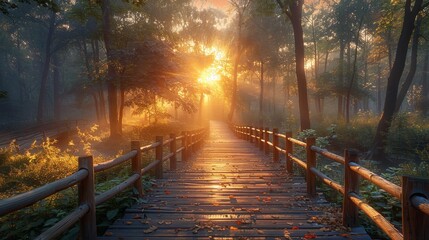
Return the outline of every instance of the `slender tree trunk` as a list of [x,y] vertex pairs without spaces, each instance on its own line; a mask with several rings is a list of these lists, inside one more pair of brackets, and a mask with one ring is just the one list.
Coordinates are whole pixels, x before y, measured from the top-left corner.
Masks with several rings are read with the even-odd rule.
[[108,64],[108,73],[107,88],[109,111],[110,133],[110,137],[113,138],[120,136],[119,122],[118,117],[117,94],[117,85],[116,72],[114,66],[114,58],[112,53],[111,34],[111,15],[110,4],[109,0],[102,0],[102,4],[103,28],[103,34]]
[[104,85],[102,80],[100,76],[100,57],[99,44],[98,40],[92,40],[91,43],[93,54],[93,62],[95,74],[95,78],[94,80],[96,81],[95,85],[98,92],[99,105],[100,119],[100,124],[103,125],[107,125],[107,121],[106,108],[104,90]]
[[345,44],[341,39],[340,46],[338,73],[338,82],[337,86],[338,90],[337,96],[338,100],[337,113],[338,111],[337,119],[343,119],[344,114],[343,111],[343,96],[342,92],[344,81],[344,58]]
[[199,104],[198,119],[199,123],[202,123],[203,122],[202,117],[203,104],[204,98],[204,94],[202,91],[200,94]]
[[421,80],[422,84],[422,97],[421,110],[422,114],[425,115],[428,113],[429,107],[428,108],[429,102],[429,82],[428,84],[429,79],[428,75],[429,69],[429,51],[427,48],[424,60],[422,76]]
[[40,88],[38,102],[37,118],[37,122],[39,123],[43,122],[44,118],[46,98],[47,94],[46,91],[49,74],[51,58],[51,51],[53,39],[55,28],[56,14],[53,12],[51,12],[49,20],[49,25],[46,42],[45,46],[44,61],[43,65],[42,66],[42,71]]
[[397,102],[397,97],[400,80],[404,69],[407,56],[409,42],[414,29],[414,25],[417,15],[421,9],[423,0],[418,0],[414,1],[414,4],[411,8],[411,0],[406,0],[405,7],[405,11],[402,28],[396,51],[395,60],[389,75],[387,84],[385,102],[382,115],[376,131],[372,153],[372,157],[378,160],[382,160],[386,158],[385,152],[386,140],[388,132],[395,114],[395,110]]
[[61,98],[60,94],[61,80],[60,72],[61,64],[62,64],[59,58],[58,54],[54,54],[53,59],[53,68],[54,66],[53,73],[53,81],[54,109],[54,119],[57,121],[61,120]]
[[396,104],[395,113],[399,112],[400,108],[413,81],[416,72],[417,66],[418,45],[420,34],[420,30],[421,22],[422,20],[420,16],[418,16],[416,22],[413,37],[412,43],[411,58],[410,68],[406,78],[403,84],[400,89],[397,100]]
[[120,92],[120,104],[118,120],[119,122],[119,127],[118,129],[120,133],[121,135],[122,133],[123,118],[125,103],[125,90],[121,83]]
[[260,64],[260,88],[259,105],[259,126],[263,126],[264,122],[263,121],[263,104],[264,86],[264,63],[261,59]]
[[298,87],[299,108],[300,116],[300,121],[301,131],[305,130],[310,128],[310,121],[308,100],[307,91],[307,82],[305,74],[305,54],[302,24],[301,25],[302,17],[302,12],[303,0],[299,0],[295,1],[290,1],[289,4],[290,12],[286,15],[288,15],[291,21],[293,29],[294,35],[295,50],[296,68],[296,72]]
[[378,74],[377,81],[377,113],[380,114],[381,114],[382,110],[382,102],[381,85],[381,70],[380,63],[378,63],[377,66],[377,76]]
[[234,62],[233,73],[233,84],[232,95],[231,100],[230,111],[228,115],[228,122],[232,122],[235,110],[236,110],[237,94],[237,88],[238,68],[239,62],[241,54],[241,43],[242,19],[243,17],[241,12],[239,8],[238,10],[238,33],[236,50]]

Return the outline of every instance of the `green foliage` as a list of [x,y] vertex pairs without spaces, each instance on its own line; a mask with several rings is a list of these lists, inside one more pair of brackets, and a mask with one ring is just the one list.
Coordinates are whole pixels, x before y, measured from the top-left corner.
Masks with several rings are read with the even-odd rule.
[[425,151],[427,154],[427,146],[429,142],[429,123],[427,120],[423,119],[416,115],[408,114],[401,114],[396,117],[391,126],[387,138],[387,147],[386,152],[390,155],[391,159],[396,160],[404,161],[408,162],[410,159],[414,159],[420,161],[420,157],[425,157]]

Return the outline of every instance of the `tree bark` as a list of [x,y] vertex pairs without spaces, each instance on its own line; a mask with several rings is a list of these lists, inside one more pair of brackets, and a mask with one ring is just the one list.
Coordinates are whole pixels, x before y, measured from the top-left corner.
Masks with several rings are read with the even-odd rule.
[[61,98],[60,94],[61,80],[60,69],[62,64],[57,53],[53,57],[53,68],[54,66],[53,73],[53,86],[54,106],[54,119],[57,121],[61,120]]
[[241,12],[239,8],[238,11],[238,33],[236,50],[234,62],[233,73],[233,85],[231,101],[230,110],[228,116],[228,122],[232,122],[234,114],[236,108],[237,96],[237,88],[238,68],[239,62],[241,54],[240,52],[241,50],[241,43],[242,19],[243,17]]
[[341,39],[340,42],[340,50],[339,57],[338,76],[338,83],[337,85],[338,89],[337,97],[338,101],[337,110],[337,118],[338,120],[343,119],[344,115],[343,110],[343,96],[342,92],[344,81],[344,58],[345,44]]
[[44,118],[46,98],[47,94],[46,91],[49,74],[51,58],[51,52],[53,39],[55,28],[56,16],[55,12],[52,11],[50,14],[48,31],[47,36],[45,47],[44,60],[44,62],[42,66],[42,71],[40,87],[39,94],[38,103],[37,118],[37,122],[39,123],[43,122]]
[[110,134],[110,138],[120,137],[120,128],[118,116],[117,95],[117,86],[116,71],[114,65],[114,58],[112,53],[111,32],[111,13],[110,4],[109,0],[102,0],[101,4],[103,20],[103,35],[108,65],[107,86],[109,112]]
[[264,63],[261,59],[260,64],[260,88],[259,105],[259,122],[258,122],[260,127],[262,127],[264,123],[263,120],[263,104],[264,86]]
[[412,46],[411,55],[411,59],[410,68],[406,78],[400,89],[396,103],[395,114],[399,112],[401,106],[412,83],[416,72],[417,66],[418,45],[420,34],[420,30],[421,22],[422,20],[420,16],[418,16],[416,21],[415,28],[413,35]]
[[428,113],[429,107],[428,108],[429,102],[429,85],[428,81],[429,81],[428,75],[429,69],[429,50],[426,50],[423,67],[421,80],[422,88],[422,101],[420,104],[421,111],[423,115],[426,115]]
[[302,14],[303,0],[289,1],[286,6],[283,1],[277,0],[278,3],[290,20],[292,24],[294,35],[295,53],[296,67],[296,71],[298,90],[299,107],[300,119],[300,125],[301,131],[305,130],[310,128],[310,121],[308,100],[307,87],[307,83],[305,73],[305,57],[304,44],[302,22]]
[[395,107],[396,109],[398,91],[400,80],[404,69],[407,56],[409,42],[414,29],[414,25],[417,15],[421,9],[423,0],[416,0],[411,9],[411,0],[406,0],[405,7],[405,11],[402,28],[396,51],[395,59],[389,75],[387,84],[385,102],[382,115],[377,127],[372,152],[371,154],[374,159],[378,160],[382,160],[386,159],[385,149],[386,145],[386,140],[388,132],[395,114]]

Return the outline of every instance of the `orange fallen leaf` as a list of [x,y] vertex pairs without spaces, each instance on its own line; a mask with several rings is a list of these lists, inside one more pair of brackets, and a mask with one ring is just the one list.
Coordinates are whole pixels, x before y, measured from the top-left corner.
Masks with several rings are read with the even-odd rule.
[[172,193],[170,191],[166,190],[163,192],[167,195],[170,195]]
[[230,226],[230,230],[233,231],[239,230],[238,229],[238,228],[233,226]]
[[313,233],[309,233],[311,232],[307,233],[304,235],[305,240],[306,239],[315,239],[316,237],[317,236]]
[[215,202],[211,205],[215,206],[219,206],[219,203],[217,202]]
[[264,231],[260,230],[257,230],[257,233],[262,235],[263,233],[264,235]]
[[298,226],[294,226],[293,225],[292,230],[298,230],[300,228]]
[[229,199],[234,199],[236,197],[233,195],[229,195]]

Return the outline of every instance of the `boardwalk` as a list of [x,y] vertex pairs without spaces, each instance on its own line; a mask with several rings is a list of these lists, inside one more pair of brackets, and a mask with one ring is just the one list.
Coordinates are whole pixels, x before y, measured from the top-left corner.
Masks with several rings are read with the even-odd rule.
[[321,198],[311,200],[306,197],[306,186],[303,178],[288,176],[280,164],[274,164],[269,157],[260,152],[250,144],[235,137],[225,124],[217,122],[211,122],[211,133],[203,148],[195,158],[186,163],[180,163],[177,171],[165,173],[163,180],[157,180],[156,187],[144,197],[144,202],[128,209],[122,219],[117,220],[100,239],[309,239],[313,238],[322,239],[370,239],[360,227],[349,233],[332,231],[336,227],[323,225],[324,219],[333,217],[322,211],[328,204]]

